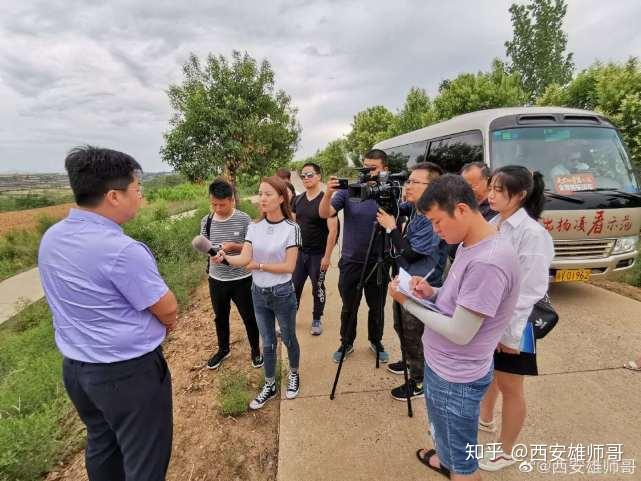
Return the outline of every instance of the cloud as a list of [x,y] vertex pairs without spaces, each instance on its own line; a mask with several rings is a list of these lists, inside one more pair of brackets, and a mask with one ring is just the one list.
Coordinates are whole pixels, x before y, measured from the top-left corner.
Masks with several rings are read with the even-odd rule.
[[[421,87],[434,96],[441,81],[463,72],[487,69],[493,57],[504,57],[504,41],[510,38],[509,1],[493,0],[446,2],[415,0],[363,2],[331,0],[278,0],[274,2],[231,2],[198,0],[185,5],[167,0],[117,0],[90,5],[80,0],[4,0],[0,30],[0,170],[61,170],[64,155],[73,145],[90,142],[127,151],[137,157],[148,171],[166,169],[158,154],[171,113],[165,91],[170,84],[181,81],[181,68],[191,51],[204,58],[209,53],[228,55],[235,49],[245,51],[258,60],[268,59],[274,68],[278,88],[285,89],[298,109],[303,132],[297,157],[304,158],[348,131],[355,113],[376,103],[397,110],[411,86]],[[569,3],[566,28],[578,68],[588,66],[595,58],[620,60],[641,52],[641,37],[635,21],[641,17],[641,5],[633,0],[605,3],[595,0]]]

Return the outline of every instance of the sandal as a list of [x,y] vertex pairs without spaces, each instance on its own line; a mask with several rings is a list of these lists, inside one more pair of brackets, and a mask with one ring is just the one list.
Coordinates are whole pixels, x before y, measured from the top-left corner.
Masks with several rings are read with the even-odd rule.
[[641,371],[641,366],[638,365],[635,360],[630,360],[625,363],[623,367],[629,370],[636,371]]
[[417,449],[416,455],[420,462],[432,470],[437,472],[450,479],[450,470],[442,466],[436,467],[430,464],[430,459],[436,454],[436,450],[432,449],[425,451],[425,455],[423,457],[420,453],[424,451],[424,449]]

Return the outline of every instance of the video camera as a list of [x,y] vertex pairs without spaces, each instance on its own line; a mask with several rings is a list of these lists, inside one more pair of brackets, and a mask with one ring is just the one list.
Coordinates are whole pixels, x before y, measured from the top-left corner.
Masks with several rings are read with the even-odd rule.
[[373,169],[372,167],[363,167],[355,170],[359,170],[359,176],[357,181],[348,185],[348,196],[351,201],[355,202],[359,202],[370,199],[375,200],[382,209],[393,215],[398,214],[398,205],[400,201],[402,192],[402,187],[407,178],[407,174],[403,172],[391,174],[387,171],[383,171],[373,177],[370,173]]

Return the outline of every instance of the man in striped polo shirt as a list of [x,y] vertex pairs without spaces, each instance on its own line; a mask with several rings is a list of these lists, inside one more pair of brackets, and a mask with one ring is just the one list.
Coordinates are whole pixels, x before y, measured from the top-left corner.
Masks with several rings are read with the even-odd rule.
[[[215,317],[215,324],[218,341],[218,349],[209,360],[207,364],[209,369],[217,369],[224,360],[230,356],[230,330],[229,317],[232,300],[236,306],[244,323],[251,349],[251,360],[253,368],[259,368],[264,364],[259,345],[259,333],[254,312],[251,291],[252,280],[250,272],[243,268],[209,262],[209,289]],[[248,227],[251,221],[250,217],[242,211],[235,209],[233,188],[226,180],[219,178],[210,183],[209,190],[212,213],[204,217],[201,222],[201,234],[207,237],[214,246],[219,246],[229,255],[238,255],[242,249]]]

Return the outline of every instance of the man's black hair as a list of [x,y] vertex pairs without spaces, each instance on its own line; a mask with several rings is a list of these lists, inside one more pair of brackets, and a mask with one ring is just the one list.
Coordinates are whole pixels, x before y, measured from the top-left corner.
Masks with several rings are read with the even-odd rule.
[[453,216],[456,205],[460,203],[466,204],[474,211],[478,211],[478,205],[473,192],[469,184],[460,175],[452,174],[446,174],[435,179],[430,183],[417,202],[417,207],[419,211],[426,212],[435,206]]
[[383,150],[377,149],[371,149],[364,155],[364,159],[379,160],[381,161],[383,166],[386,167],[388,164],[387,155]]
[[305,167],[312,167],[316,174],[322,175],[321,174],[321,167],[317,164],[313,162],[305,162],[301,168],[301,172]]
[[482,177],[488,180],[491,176],[491,172],[489,166],[482,161],[473,161],[475,162],[470,162],[463,165],[460,172],[462,174],[475,167],[480,169]]
[[88,145],[73,148],[68,154],[65,160],[65,166],[76,203],[80,206],[87,207],[95,207],[99,205],[107,192],[111,190],[126,190],[135,179],[134,175],[142,173],[142,168],[132,156],[118,151]]
[[411,167],[409,171],[423,170],[427,171],[429,180],[442,176],[446,172],[438,165],[431,162],[420,162]]
[[281,167],[277,169],[276,174],[279,177],[284,180],[290,180],[291,178],[291,172],[289,169]]
[[226,199],[234,197],[234,190],[232,186],[229,182],[222,178],[216,178],[209,186],[209,195],[217,199]]

